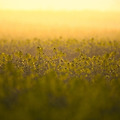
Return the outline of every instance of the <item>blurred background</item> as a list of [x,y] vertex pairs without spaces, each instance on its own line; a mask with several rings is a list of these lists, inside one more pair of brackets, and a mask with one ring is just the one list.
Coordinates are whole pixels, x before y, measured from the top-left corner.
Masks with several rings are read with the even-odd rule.
[[107,1],[101,0],[83,0],[85,1],[79,0],[46,0],[42,1],[36,0],[25,0],[27,1],[21,0],[0,0],[0,37],[3,38],[7,37],[12,38],[16,37],[23,38],[21,37],[32,38],[37,37],[46,38],[63,36],[64,37],[77,37],[77,38],[93,36],[114,36],[118,37],[119,36],[120,26],[120,0],[105,0]]

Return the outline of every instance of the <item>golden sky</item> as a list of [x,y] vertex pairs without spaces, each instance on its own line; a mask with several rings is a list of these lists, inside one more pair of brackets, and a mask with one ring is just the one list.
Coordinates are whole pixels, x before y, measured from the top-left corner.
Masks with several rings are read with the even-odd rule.
[[104,10],[102,11],[107,10],[120,10],[120,0],[0,0],[0,9],[4,9],[17,10],[87,10],[85,9],[90,10]]

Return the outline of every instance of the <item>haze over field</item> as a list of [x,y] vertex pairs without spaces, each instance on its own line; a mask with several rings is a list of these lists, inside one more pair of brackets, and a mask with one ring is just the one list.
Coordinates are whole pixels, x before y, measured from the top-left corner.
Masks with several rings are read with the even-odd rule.
[[119,120],[120,118],[120,44],[120,0],[0,0],[0,120]]
[[102,31],[103,33],[106,32],[111,31],[112,33],[115,32],[119,33],[120,27],[120,19],[119,12],[110,12],[90,11],[45,11],[0,11],[0,29],[1,35],[8,36],[6,35],[15,36],[21,36],[25,37],[28,36],[35,37],[47,36],[45,37],[56,36],[80,36],[84,34],[88,35],[88,33],[91,34]]
[[51,37],[64,36],[70,36],[78,37],[82,35],[83,36],[88,35],[86,36],[92,35],[96,35],[99,33],[100,35],[104,33],[111,35],[111,33],[118,34],[119,34],[120,24],[120,1],[118,0],[87,0],[81,1],[83,0],[70,0],[72,1],[64,0],[66,1],[52,0],[53,1],[47,0],[42,1],[36,0],[25,1],[23,0],[20,1],[16,0],[0,0],[0,29],[1,37],[4,36],[10,36],[14,37],[19,36],[28,37],[44,37],[42,36],[48,37],[53,36]]

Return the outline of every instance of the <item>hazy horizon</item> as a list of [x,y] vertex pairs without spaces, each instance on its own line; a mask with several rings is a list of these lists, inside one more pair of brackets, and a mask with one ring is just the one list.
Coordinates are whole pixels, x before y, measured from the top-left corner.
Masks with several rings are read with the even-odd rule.
[[54,37],[57,36],[77,37],[93,35],[98,35],[102,34],[102,37],[105,32],[106,36],[109,32],[109,36],[114,35],[118,36],[120,29],[120,0],[83,0],[46,0],[42,1],[38,0],[0,0],[0,37],[3,36],[8,36],[17,37],[15,36],[32,37],[41,37],[43,36],[49,38],[50,36]]
[[[14,37],[18,36],[27,37],[43,37],[43,36],[47,37],[47,38],[51,36],[53,37],[64,36],[62,37],[66,36],[71,37],[69,36],[78,37],[83,36],[96,35],[106,33],[107,35],[109,31],[110,33],[108,36],[110,35],[111,37],[111,32],[113,35],[117,34],[118,36],[120,29],[120,15],[119,17],[120,12],[112,12],[92,11],[45,11],[6,11],[2,10],[4,11],[0,11],[0,16],[1,14],[0,21],[0,33],[1,33],[0,37],[3,36],[10,36]],[[116,33],[114,32],[117,31]]]

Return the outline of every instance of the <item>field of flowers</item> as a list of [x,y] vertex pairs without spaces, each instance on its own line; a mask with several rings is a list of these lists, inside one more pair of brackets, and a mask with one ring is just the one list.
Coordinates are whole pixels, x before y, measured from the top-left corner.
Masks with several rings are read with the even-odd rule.
[[65,40],[61,37],[55,39],[43,40],[37,38],[24,40],[12,40],[0,39],[0,120],[119,120],[120,118],[120,40],[108,40],[93,38],[80,40],[72,38]]

